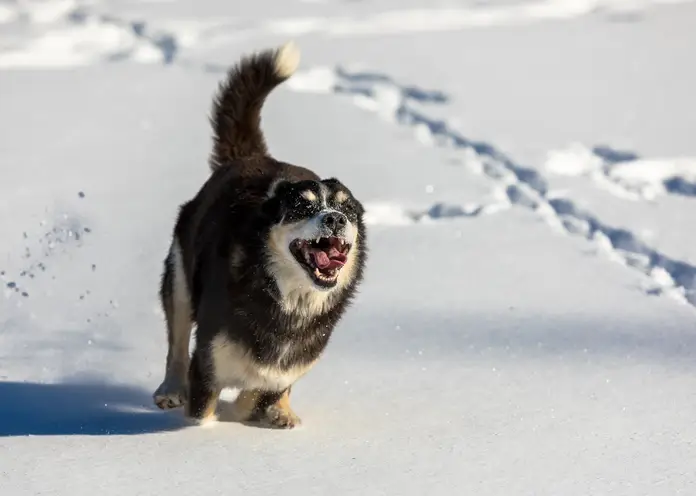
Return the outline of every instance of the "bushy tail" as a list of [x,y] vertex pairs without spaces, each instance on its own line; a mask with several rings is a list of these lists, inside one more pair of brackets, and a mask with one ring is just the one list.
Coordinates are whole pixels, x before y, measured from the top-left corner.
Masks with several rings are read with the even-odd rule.
[[267,50],[244,57],[239,63],[228,72],[227,79],[221,83],[214,101],[211,122],[214,133],[214,147],[209,162],[212,172],[235,159],[257,156],[267,156],[268,152],[261,126],[261,110],[265,100],[272,90],[291,76],[295,71],[299,63],[300,55],[299,49],[292,41],[278,48]]

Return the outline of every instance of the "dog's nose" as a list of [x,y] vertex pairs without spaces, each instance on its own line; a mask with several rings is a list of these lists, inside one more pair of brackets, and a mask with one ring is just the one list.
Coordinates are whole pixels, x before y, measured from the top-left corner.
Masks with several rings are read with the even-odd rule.
[[346,216],[339,212],[329,212],[324,215],[322,221],[325,227],[332,230],[332,231],[341,229],[345,227],[348,221]]

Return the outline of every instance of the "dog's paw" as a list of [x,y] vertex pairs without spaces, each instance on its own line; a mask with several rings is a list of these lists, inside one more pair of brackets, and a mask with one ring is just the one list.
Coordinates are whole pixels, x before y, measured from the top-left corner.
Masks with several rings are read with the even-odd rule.
[[263,423],[265,423],[274,428],[283,429],[292,429],[301,425],[301,419],[290,410],[282,408],[277,405],[272,405],[265,410],[265,418],[261,419]]
[[154,402],[159,408],[164,410],[176,408],[183,406],[186,402],[187,398],[187,390],[185,382],[178,380],[174,380],[170,378],[165,378],[164,382],[159,386],[153,395]]

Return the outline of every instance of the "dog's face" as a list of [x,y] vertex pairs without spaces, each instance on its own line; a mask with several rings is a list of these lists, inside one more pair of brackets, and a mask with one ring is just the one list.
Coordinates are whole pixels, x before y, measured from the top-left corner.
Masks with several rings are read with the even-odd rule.
[[352,280],[355,271],[360,229],[362,225],[363,207],[346,187],[334,178],[320,181],[280,181],[271,187],[264,209],[272,220],[269,236],[270,271],[281,288],[290,289],[296,287],[326,292],[345,286]]

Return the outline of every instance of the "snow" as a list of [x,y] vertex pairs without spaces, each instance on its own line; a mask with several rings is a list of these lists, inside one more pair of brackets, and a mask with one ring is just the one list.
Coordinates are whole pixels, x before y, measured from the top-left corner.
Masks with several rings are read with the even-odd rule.
[[[696,195],[695,72],[691,63],[696,3],[636,1],[336,1],[263,0],[243,6],[223,1],[0,0],[0,205],[0,494],[235,494],[488,494],[692,494],[696,483],[696,374]],[[225,68],[244,52],[285,42],[292,36],[304,53],[299,72],[270,98],[263,114],[269,145],[274,155],[341,178],[366,204],[371,254],[363,288],[319,364],[293,390],[293,406],[305,423],[298,431],[272,431],[223,421],[201,428],[187,424],[179,412],[157,411],[150,396],[163,377],[166,339],[157,297],[158,280],[177,206],[195,192],[208,173],[210,99]]]
[[591,150],[579,143],[575,143],[565,149],[549,151],[546,168],[553,173],[572,176],[579,175],[586,175],[597,181],[598,185],[606,187],[614,194],[623,198],[635,200],[653,200],[659,195],[670,193],[687,196],[696,196],[696,159],[688,157],[656,158],[640,158],[631,152],[623,152],[601,147]]

